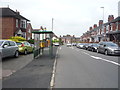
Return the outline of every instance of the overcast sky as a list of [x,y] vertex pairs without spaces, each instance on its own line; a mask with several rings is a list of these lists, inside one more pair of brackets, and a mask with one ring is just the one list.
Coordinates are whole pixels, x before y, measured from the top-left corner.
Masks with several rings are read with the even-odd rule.
[[93,26],[93,24],[98,24],[98,21],[102,19],[103,19],[103,9],[99,7],[104,7],[104,22],[107,22],[108,16],[109,15],[114,15],[115,19],[118,15],[118,3],[120,0],[0,0],[0,7],[5,7],[9,5],[9,6],[12,10],[16,11],[16,8],[20,13],[20,14],[30,20],[30,21],[32,25],[33,29],[37,29],[41,27],[39,26],[42,26],[47,28],[47,30],[51,30],[52,26],[52,18],[54,18],[54,31],[56,35],[64,35],[68,34],[73,35],[80,36],[89,29],[90,26]]

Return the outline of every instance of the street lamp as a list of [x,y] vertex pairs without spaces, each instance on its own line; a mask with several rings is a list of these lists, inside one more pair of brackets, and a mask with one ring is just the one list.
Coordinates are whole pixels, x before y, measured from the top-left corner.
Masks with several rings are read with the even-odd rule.
[[54,19],[52,17],[52,32],[53,30],[53,21]]
[[103,9],[103,24],[104,22],[104,7],[100,7]]

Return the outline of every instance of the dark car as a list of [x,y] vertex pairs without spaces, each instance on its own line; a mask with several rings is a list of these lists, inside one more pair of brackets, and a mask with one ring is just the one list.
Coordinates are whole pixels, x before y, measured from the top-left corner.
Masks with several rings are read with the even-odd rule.
[[99,44],[95,43],[90,44],[88,46],[88,50],[91,51],[96,52],[99,46]]
[[120,48],[116,43],[110,42],[101,42],[100,41],[99,46],[97,50],[98,54],[100,51],[100,53],[104,53],[106,55],[120,55]]
[[72,46],[76,46],[76,43],[72,43]]
[[89,44],[90,43],[84,43],[83,49],[86,49],[87,51]]

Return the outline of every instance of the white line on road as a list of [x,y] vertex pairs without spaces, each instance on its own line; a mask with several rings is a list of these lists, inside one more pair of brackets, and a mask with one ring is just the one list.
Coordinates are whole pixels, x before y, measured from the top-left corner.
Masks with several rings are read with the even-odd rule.
[[60,46],[60,51],[62,49]]
[[74,49],[74,47],[71,48]]
[[74,50],[78,51],[80,50],[76,49]]
[[109,60],[99,57],[93,56],[85,52],[82,52],[85,54],[95,59],[100,60],[111,63],[115,65],[120,66],[120,64],[116,62]]
[[55,59],[53,69],[51,80],[50,85],[51,90],[54,86],[55,80],[55,78],[56,66],[57,62],[56,59],[57,61],[58,49],[62,49],[61,48],[60,46],[57,50]]

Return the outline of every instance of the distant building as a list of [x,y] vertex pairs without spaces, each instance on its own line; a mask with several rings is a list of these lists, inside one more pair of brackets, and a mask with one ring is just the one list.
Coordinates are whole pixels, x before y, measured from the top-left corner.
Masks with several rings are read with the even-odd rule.
[[3,25],[1,26],[0,27],[0,32],[1,34],[0,39],[8,39],[13,36],[21,36],[25,38],[26,38],[26,33],[27,23],[29,20],[24,17],[20,15],[20,12],[11,10],[8,6],[7,8],[0,8],[0,12],[1,10],[2,14],[0,14],[0,25]]
[[64,36],[59,38],[61,39],[63,43],[70,43],[79,42],[80,40],[80,38],[76,37],[73,35],[74,36],[68,35],[62,35]]

